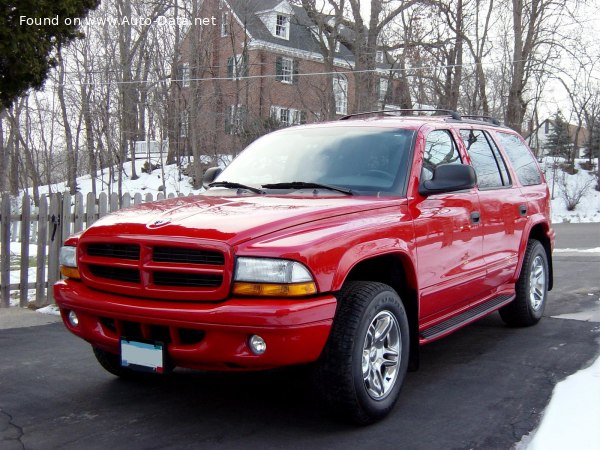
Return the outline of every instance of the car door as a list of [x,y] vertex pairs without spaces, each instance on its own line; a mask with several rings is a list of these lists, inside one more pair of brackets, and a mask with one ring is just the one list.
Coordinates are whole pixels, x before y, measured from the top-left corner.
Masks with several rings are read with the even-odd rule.
[[477,188],[480,202],[481,220],[481,226],[483,237],[483,255],[486,261],[487,273],[485,282],[487,290],[485,294],[490,295],[503,289],[512,289],[512,285],[506,287],[505,284],[510,283],[517,265],[519,256],[519,247],[524,229],[527,221],[527,203],[520,189],[514,187],[505,161],[491,136],[487,131],[474,128],[465,128],[460,130],[460,134],[472,164],[476,172],[478,181]]
[[[424,197],[417,194],[415,200],[414,216],[420,292],[420,318],[424,326],[454,313],[480,295],[482,283],[485,277],[485,263],[482,257],[482,235],[479,222],[479,200],[475,188],[464,191],[431,195]],[[441,164],[462,164],[462,159],[452,133],[448,130],[438,129],[429,132],[425,139],[422,151],[420,183],[431,178],[435,167]]]

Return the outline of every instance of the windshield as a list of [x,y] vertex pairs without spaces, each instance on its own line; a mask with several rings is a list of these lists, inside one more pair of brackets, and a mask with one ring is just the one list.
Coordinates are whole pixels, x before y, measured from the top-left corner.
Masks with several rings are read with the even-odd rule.
[[218,177],[217,181],[233,182],[255,187],[284,183],[300,182],[315,183],[346,188],[355,192],[374,195],[380,192],[403,194],[413,140],[414,131],[384,128],[332,127],[315,127],[290,129],[266,135],[253,143],[238,156]]

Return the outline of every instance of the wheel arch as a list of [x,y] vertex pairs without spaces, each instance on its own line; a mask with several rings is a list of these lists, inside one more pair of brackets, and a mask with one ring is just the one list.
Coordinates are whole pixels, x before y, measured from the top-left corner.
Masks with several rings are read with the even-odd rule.
[[342,283],[350,281],[372,281],[387,284],[397,292],[403,303],[406,311],[409,324],[410,341],[409,370],[414,370],[418,369],[419,340],[418,336],[419,324],[419,311],[418,290],[416,272],[413,262],[409,256],[400,252],[395,252],[367,258],[358,262],[350,269]]
[[[549,273],[548,288],[549,292],[553,286],[553,273],[552,250],[552,244],[549,235],[550,226],[547,223],[541,222],[540,223],[534,224],[526,235],[526,238],[523,243],[522,248],[527,248],[527,242],[531,239],[535,239],[541,243],[545,250],[548,263]],[[523,266],[523,257],[521,257],[519,263],[519,268],[517,273],[520,274]],[[524,250],[520,253],[524,256]]]

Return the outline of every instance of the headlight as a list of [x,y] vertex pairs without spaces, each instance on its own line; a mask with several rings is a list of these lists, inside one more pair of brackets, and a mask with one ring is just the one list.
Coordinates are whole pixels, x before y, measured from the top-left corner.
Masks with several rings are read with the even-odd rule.
[[59,258],[60,270],[63,276],[70,278],[74,278],[79,279],[80,277],[77,265],[76,251],[76,247],[72,246],[62,246],[59,253]]
[[237,261],[234,278],[233,293],[238,295],[295,297],[315,294],[317,292],[316,285],[308,269],[301,263],[289,260],[264,258],[239,257]]

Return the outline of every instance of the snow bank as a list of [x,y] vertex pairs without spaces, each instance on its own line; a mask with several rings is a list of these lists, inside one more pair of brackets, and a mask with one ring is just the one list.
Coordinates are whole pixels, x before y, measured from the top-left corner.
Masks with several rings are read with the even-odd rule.
[[600,356],[590,367],[574,374],[556,385],[550,402],[544,413],[542,421],[539,427],[532,436],[526,436],[516,449],[539,450],[562,450],[566,449],[589,450],[600,450]]

